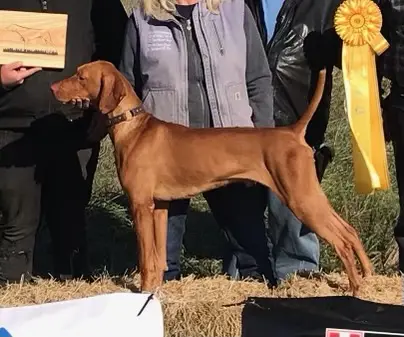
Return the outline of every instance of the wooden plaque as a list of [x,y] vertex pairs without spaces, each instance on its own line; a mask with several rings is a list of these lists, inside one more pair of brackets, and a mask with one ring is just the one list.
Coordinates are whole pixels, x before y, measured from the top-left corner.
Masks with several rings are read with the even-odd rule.
[[20,61],[27,67],[37,67],[61,69],[65,68],[66,37],[67,33],[67,22],[68,16],[65,14],[59,14],[35,12],[9,11],[0,10],[0,64],[5,64]]

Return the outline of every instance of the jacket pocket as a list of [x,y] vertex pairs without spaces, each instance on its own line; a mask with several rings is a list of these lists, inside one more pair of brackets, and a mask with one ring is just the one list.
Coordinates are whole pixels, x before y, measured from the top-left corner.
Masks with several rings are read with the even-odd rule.
[[178,113],[178,109],[175,89],[156,89],[152,88],[148,89],[144,95],[143,104],[146,110],[157,118],[167,122],[172,122],[176,123],[179,119]]
[[246,88],[243,83],[231,83],[226,86],[226,96],[228,104],[229,118],[231,121],[232,126],[237,126],[241,127],[248,126],[253,126],[252,117],[252,110],[250,106]]

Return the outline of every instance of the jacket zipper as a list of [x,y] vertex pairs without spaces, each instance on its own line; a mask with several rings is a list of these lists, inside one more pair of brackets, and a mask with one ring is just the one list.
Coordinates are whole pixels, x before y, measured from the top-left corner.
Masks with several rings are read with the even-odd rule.
[[47,11],[48,9],[48,1],[46,0],[41,0],[42,9],[43,11]]
[[[208,127],[210,122],[209,119],[209,114],[206,114],[205,111],[204,94],[203,96],[202,87],[200,82],[197,78],[197,86],[199,90],[200,97],[201,103],[201,110],[203,115],[202,117],[204,125],[208,125]],[[192,30],[191,19],[187,19],[186,21],[187,25],[186,28],[189,32],[189,37],[190,41],[193,41],[193,37],[191,32]],[[198,65],[196,65],[195,68],[198,69]],[[200,74],[196,75],[199,76],[199,75]]]
[[224,54],[224,50],[219,34],[215,23],[213,22],[212,22],[214,29],[218,44],[220,53],[222,55]]

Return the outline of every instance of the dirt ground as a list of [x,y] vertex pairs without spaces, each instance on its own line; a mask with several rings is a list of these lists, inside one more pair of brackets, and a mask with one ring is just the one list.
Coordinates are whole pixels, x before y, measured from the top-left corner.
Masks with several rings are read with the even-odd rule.
[[[241,314],[243,307],[242,302],[251,296],[264,297],[301,297],[349,295],[347,276],[339,274],[330,274],[307,278],[295,277],[285,282],[276,289],[269,289],[263,284],[251,281],[230,281],[223,277],[197,279],[191,276],[178,281],[166,283],[159,292],[158,296],[163,306],[165,323],[166,335],[171,337],[220,336],[241,336]],[[99,294],[127,291],[135,291],[139,281],[136,275],[134,280],[129,278],[117,279],[103,277],[91,283],[82,281],[67,281],[62,283],[51,280],[36,280],[35,284],[25,285],[11,285],[4,289],[0,290],[0,307],[7,307],[44,303],[93,296]],[[400,277],[374,276],[364,280],[359,298],[382,303],[397,304],[402,304],[402,281]]]

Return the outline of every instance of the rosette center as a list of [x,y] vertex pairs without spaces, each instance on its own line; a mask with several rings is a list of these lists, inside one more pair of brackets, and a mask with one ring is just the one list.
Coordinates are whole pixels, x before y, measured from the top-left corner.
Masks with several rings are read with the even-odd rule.
[[353,14],[350,19],[350,25],[355,29],[359,29],[364,27],[366,22],[366,21],[363,15],[358,13],[354,14]]

